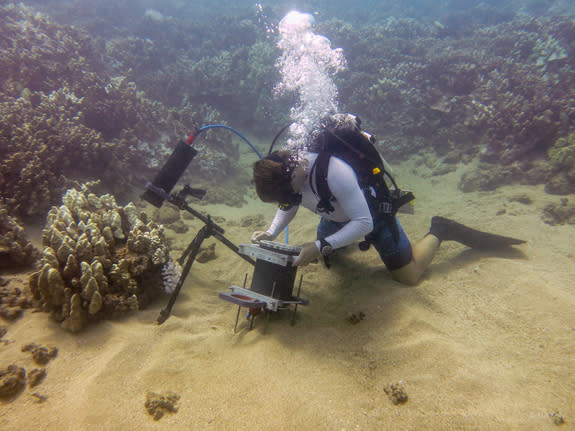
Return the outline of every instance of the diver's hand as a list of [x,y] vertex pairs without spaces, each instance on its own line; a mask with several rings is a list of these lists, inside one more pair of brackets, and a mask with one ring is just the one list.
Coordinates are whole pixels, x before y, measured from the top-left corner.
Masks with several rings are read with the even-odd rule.
[[251,238],[251,242],[256,244],[263,240],[269,240],[271,241],[273,239],[271,235],[267,232],[263,231],[256,231],[252,234]]
[[304,266],[319,258],[321,254],[317,247],[315,242],[312,242],[303,244],[300,254],[297,257],[293,262],[292,266]]

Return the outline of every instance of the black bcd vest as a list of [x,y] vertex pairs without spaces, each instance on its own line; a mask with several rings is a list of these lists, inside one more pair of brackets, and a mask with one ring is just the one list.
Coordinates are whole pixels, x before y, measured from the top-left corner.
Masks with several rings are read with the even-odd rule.
[[[395,216],[400,207],[414,199],[414,195],[410,192],[400,190],[390,173],[386,171],[384,162],[375,145],[375,139],[368,134],[358,129],[338,129],[332,130],[325,128],[315,139],[310,151],[318,154],[310,173],[310,184],[312,184],[311,178],[315,179],[317,190],[311,188],[320,200],[317,206],[317,211],[329,214],[334,210],[331,202],[335,200],[328,186],[327,177],[330,158],[334,156],[344,161],[354,169],[373,218],[374,228],[372,232],[365,237],[367,241],[374,240],[381,227],[387,226],[391,231],[395,240],[399,241],[399,232]],[[387,180],[392,187],[388,186]]]

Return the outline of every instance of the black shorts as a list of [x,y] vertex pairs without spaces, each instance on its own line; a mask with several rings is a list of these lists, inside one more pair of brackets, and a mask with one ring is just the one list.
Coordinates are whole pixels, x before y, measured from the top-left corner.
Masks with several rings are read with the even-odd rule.
[[[382,261],[390,271],[399,269],[411,262],[412,258],[412,250],[410,242],[401,225],[398,219],[396,218],[397,225],[399,233],[399,240],[396,242],[391,231],[387,226],[382,227],[378,233],[375,239],[370,242],[378,252]],[[348,222],[338,222],[332,221],[322,218],[317,229],[317,239],[325,238],[333,234],[342,228]]]

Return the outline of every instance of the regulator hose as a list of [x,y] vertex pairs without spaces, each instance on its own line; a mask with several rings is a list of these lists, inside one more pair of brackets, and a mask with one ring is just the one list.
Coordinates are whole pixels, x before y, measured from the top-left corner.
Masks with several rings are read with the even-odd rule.
[[[221,128],[228,130],[234,133],[247,143],[253,151],[260,159],[264,159],[262,155],[257,149],[242,133],[231,127],[223,124],[210,124],[201,127],[197,130],[195,134],[191,134],[188,138],[187,142],[191,145],[196,137],[201,133],[210,129]],[[269,152],[271,153],[274,144],[278,137],[286,130],[289,125],[287,125],[279,132],[274,139],[270,148]],[[289,226],[286,226],[285,233],[286,231],[286,238],[285,240],[286,244],[289,243]]]
[[234,133],[247,143],[257,156],[261,159],[264,157],[261,154],[253,144],[241,133],[235,129],[229,126],[222,124],[210,124],[201,127],[197,131],[196,136],[205,131],[211,129],[218,128],[222,128],[230,131]]

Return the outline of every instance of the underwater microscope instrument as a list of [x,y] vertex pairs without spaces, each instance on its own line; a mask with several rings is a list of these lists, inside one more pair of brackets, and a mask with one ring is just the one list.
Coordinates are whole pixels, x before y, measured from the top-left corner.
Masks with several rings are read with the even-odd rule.
[[249,328],[253,328],[255,317],[263,311],[269,320],[270,313],[293,307],[291,323],[294,324],[298,305],[306,305],[310,302],[299,297],[303,278],[300,278],[297,296],[292,295],[297,269],[292,263],[300,251],[299,247],[271,241],[263,241],[259,244],[242,244],[238,247],[224,236],[225,230],[215,223],[209,215],[205,216],[189,206],[186,200],[188,196],[201,199],[207,191],[186,185],[176,193],[170,193],[198,152],[193,146],[195,139],[204,131],[215,128],[223,128],[233,132],[245,141],[260,158],[262,157],[258,150],[238,131],[226,125],[212,124],[201,127],[189,135],[186,140],[178,143],[169,158],[151,183],[146,184],[146,190],[142,198],[158,208],[166,201],[187,212],[203,222],[204,226],[199,231],[177,261],[182,267],[182,272],[168,303],[157,318],[158,325],[164,323],[169,317],[174,304],[204,240],[212,236],[217,239],[245,260],[255,267],[250,288],[246,287],[247,277],[246,273],[243,287],[231,286],[231,293],[220,293],[219,297],[238,306],[234,329],[236,332],[241,308],[246,306],[249,310],[246,316],[250,321]]

